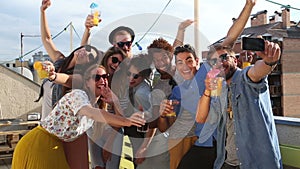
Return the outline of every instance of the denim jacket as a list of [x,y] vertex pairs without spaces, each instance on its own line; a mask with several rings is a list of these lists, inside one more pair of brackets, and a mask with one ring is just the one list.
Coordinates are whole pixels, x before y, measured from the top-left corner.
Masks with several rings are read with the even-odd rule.
[[[247,69],[238,69],[233,75],[231,83],[229,87],[232,93],[232,107],[236,139],[237,155],[239,159],[241,169],[277,169],[282,168],[281,157],[279,148],[279,144],[272,111],[268,86],[267,77],[266,77],[256,84],[248,78],[247,73],[250,67],[245,68]],[[215,100],[211,102],[210,114],[214,114],[218,122],[217,135],[217,158],[214,165],[214,169],[220,169],[225,161],[226,150],[225,149],[226,134],[227,98],[227,89],[226,85],[222,93],[221,98]]]

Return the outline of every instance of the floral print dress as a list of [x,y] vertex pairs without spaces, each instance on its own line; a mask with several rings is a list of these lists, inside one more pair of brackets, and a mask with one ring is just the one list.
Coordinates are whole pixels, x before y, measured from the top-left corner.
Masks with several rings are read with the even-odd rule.
[[90,128],[92,127],[94,120],[78,114],[79,110],[83,107],[91,104],[87,94],[84,90],[74,89],[59,100],[57,104],[48,116],[41,122],[41,126],[45,129],[50,133],[56,136],[60,139],[67,142],[73,141]]

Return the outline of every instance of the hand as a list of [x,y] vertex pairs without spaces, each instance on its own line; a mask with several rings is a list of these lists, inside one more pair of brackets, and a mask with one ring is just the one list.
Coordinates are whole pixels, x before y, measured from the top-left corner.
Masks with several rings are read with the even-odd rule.
[[264,61],[265,62],[269,63],[276,62],[280,59],[281,52],[280,48],[278,44],[273,42],[265,41],[265,51],[261,52],[257,52],[257,55],[261,57]]
[[103,148],[102,149],[102,158],[104,163],[107,163],[107,161],[110,161],[112,156],[112,149],[113,143],[112,143],[108,141],[105,142],[107,143],[105,143]]
[[131,126],[133,125],[138,127],[142,127],[140,126],[145,125],[146,121],[143,116],[141,112],[137,112],[133,114],[128,118],[127,119],[129,120],[129,124],[126,126]]
[[256,0],[246,0],[246,4],[248,4],[252,6],[254,6],[256,4]]
[[105,85],[107,86],[101,86],[101,100],[105,102],[105,103],[112,104],[119,99],[117,97],[108,86],[108,84]]
[[44,61],[43,64],[43,69],[47,71],[48,73],[49,78],[50,80],[55,78],[56,75],[54,74],[56,74],[55,69],[55,68],[52,62],[48,61]]
[[42,0],[42,4],[40,8],[41,11],[45,11],[51,4],[51,0]]
[[178,29],[180,30],[184,30],[193,23],[194,23],[194,21],[189,19],[186,20],[180,23]]
[[210,92],[215,89],[216,89],[216,85],[217,87],[215,80],[215,78],[210,78],[208,75],[205,80],[205,87],[207,88],[204,88]]
[[172,104],[170,101],[171,100],[166,100],[166,99],[162,101],[160,105],[160,109],[159,112],[161,117],[164,117],[169,115],[167,114],[172,114],[174,111],[174,105],[180,104],[178,103],[180,102],[176,100],[172,100]]
[[[95,26],[96,26],[93,21],[93,17],[95,17],[93,15],[89,14],[86,19],[85,24],[86,29],[88,29],[88,30]],[[100,24],[101,20],[99,17],[99,22]]]
[[145,159],[145,155],[147,148],[142,146],[143,147],[140,147],[136,153],[136,157],[135,162],[137,164],[141,164]]

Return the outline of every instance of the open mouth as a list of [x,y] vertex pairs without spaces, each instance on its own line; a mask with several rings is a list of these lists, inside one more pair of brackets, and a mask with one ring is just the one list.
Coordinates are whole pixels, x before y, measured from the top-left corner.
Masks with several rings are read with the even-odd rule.
[[183,75],[190,75],[191,74],[191,70],[184,70],[182,71]]
[[118,69],[112,66],[110,66],[110,70],[111,68],[112,72],[115,72],[116,69]]

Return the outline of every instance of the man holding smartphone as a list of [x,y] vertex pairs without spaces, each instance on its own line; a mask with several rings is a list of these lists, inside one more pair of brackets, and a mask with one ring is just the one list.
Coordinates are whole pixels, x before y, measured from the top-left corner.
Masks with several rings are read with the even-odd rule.
[[255,52],[263,59],[257,61],[253,66],[249,66],[244,69],[237,68],[237,59],[232,49],[218,44],[211,46],[207,56],[208,61],[215,59],[219,60],[222,64],[225,74],[226,86],[224,82],[221,97],[217,98],[211,98],[209,114],[210,117],[215,117],[213,122],[208,116],[206,124],[218,124],[213,126],[217,129],[217,158],[214,164],[214,169],[252,169],[256,168],[265,169],[282,169],[282,164],[278,139],[273,116],[267,79],[267,75],[271,72],[278,62],[281,53],[279,45],[268,41],[264,41],[264,46],[265,50],[260,52]]

